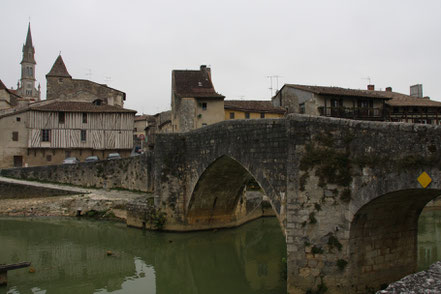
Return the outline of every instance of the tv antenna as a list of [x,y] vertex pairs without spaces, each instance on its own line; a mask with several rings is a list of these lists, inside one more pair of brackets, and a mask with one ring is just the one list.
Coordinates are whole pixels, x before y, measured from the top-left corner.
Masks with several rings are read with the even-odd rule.
[[92,79],[92,71],[90,68],[88,69],[87,70],[86,74],[85,74],[89,81],[90,80]]
[[269,76],[265,76],[270,79],[270,88],[269,88],[271,96],[270,98],[274,97],[273,96],[273,79],[275,79],[276,83],[276,94],[278,89],[279,89],[278,85],[279,79],[281,76],[277,75],[271,75]]

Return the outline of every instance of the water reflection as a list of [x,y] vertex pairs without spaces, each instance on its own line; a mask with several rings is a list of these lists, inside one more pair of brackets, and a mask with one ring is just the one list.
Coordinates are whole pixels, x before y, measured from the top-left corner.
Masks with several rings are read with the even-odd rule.
[[441,209],[434,209],[430,210],[426,210],[422,212],[419,219],[418,228],[419,235],[418,236],[418,269],[421,270],[427,269],[430,265],[439,260],[441,260]]
[[[281,279],[282,265],[281,260],[285,255],[286,249],[279,225],[275,218],[263,218],[236,229],[194,233],[164,233],[146,232],[136,229],[127,228],[122,224],[73,219],[49,219],[0,218],[0,238],[1,242],[0,263],[9,263],[30,260],[37,271],[32,274],[25,269],[8,272],[9,282],[8,287],[0,288],[0,293],[172,293],[285,293],[286,282]],[[113,252],[112,257],[105,254],[109,250]]]

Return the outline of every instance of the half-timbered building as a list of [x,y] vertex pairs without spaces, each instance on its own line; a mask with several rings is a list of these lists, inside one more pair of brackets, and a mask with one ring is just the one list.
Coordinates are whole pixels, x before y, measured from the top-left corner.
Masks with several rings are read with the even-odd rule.
[[0,130],[4,148],[0,154],[0,167],[45,165],[52,164],[59,164],[67,157],[73,156],[83,161],[87,156],[96,155],[103,159],[110,153],[119,152],[122,157],[129,156],[133,146],[133,138],[134,118],[136,111],[110,105],[98,105],[88,102],[71,102],[54,100],[56,101],[44,101],[32,104],[28,107],[21,110],[0,116],[0,124],[5,127]]

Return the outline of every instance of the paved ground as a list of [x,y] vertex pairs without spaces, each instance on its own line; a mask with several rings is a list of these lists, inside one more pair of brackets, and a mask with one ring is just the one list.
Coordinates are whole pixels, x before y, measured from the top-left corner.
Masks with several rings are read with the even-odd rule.
[[137,193],[124,190],[110,190],[85,188],[55,184],[43,183],[0,177],[0,182],[31,186],[43,188],[63,190],[77,193],[74,195],[56,196],[48,197],[21,199],[0,199],[0,215],[4,215],[15,216],[19,215],[36,216],[74,216],[80,211],[84,213],[90,210],[105,211],[112,211],[117,217],[126,219],[126,204],[138,198],[150,198],[152,195],[148,193]]

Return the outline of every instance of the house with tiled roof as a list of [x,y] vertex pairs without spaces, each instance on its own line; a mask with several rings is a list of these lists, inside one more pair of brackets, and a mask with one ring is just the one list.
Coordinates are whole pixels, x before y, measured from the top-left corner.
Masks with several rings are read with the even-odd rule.
[[68,71],[61,55],[59,55],[53,65],[46,77],[47,81],[47,100],[59,99],[60,100],[74,101],[93,102],[97,104],[104,104],[123,107],[126,96],[124,92],[114,89],[104,84],[100,84],[89,80],[77,79],[73,79]]
[[171,120],[173,132],[183,132],[209,125],[224,120],[224,96],[215,91],[212,81],[211,69],[202,64],[199,70],[172,70],[172,115]]
[[[337,87],[316,86],[292,84],[285,84],[272,99],[273,105],[286,108],[289,113],[301,113],[313,115],[344,118],[362,120],[391,121],[417,123],[440,124],[441,120],[441,102],[430,100],[430,98],[422,96],[422,86],[418,85],[412,86],[411,89],[411,95],[393,92],[391,87],[387,87],[385,91],[375,90],[375,85],[368,85],[367,90],[353,89],[349,89]],[[412,89],[417,86],[419,91],[412,91]]]
[[20,99],[20,96],[16,94],[15,90],[9,89],[7,88],[1,80],[0,81],[0,112],[3,110],[9,109],[17,106],[18,104],[18,99]]
[[[388,121],[413,123],[432,124],[441,124],[441,102],[432,100],[428,97],[424,97],[422,91],[422,84],[410,86],[410,95],[402,94],[403,93],[393,92],[391,87],[386,88],[386,91],[380,91],[381,94],[390,99],[386,101],[387,117]],[[413,91],[416,87],[419,91]]]
[[55,100],[47,100],[31,104],[26,107],[16,109],[0,116],[0,135],[2,139],[0,151],[0,168],[57,164],[61,163],[67,157],[75,156],[82,161],[88,156],[95,155],[104,160],[109,153],[119,152],[123,158],[129,156],[133,146],[133,124],[136,111],[122,108],[118,106],[102,104],[98,105],[91,102],[86,102]]
[[352,119],[383,121],[386,119],[385,106],[386,101],[390,99],[374,91],[349,89],[338,87],[315,86],[292,84],[285,84],[272,99],[273,105],[286,108],[288,113],[300,113],[320,116],[337,117]]
[[234,119],[247,119],[270,118],[278,118],[283,117],[286,112],[286,109],[279,107],[274,106],[271,101],[247,100],[225,100],[224,103],[225,116],[225,120]]

